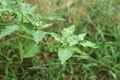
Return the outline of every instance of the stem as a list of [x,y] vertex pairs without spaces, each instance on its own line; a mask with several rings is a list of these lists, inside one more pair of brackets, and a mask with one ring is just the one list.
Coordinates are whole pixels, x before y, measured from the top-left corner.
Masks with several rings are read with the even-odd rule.
[[27,36],[16,33],[15,34],[21,37],[26,38],[32,40],[34,39]]

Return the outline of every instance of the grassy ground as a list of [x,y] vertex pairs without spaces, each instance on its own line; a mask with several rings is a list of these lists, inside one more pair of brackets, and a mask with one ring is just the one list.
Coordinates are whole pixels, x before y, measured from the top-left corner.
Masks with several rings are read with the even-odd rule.
[[[47,15],[58,15],[64,18],[66,21],[62,22],[58,21],[53,21],[54,25],[54,26],[51,31],[55,31],[57,32],[66,26],[73,24],[75,24],[77,28],[76,29],[76,33],[87,33],[86,39],[87,39],[93,42],[98,45],[98,49],[86,48],[81,47],[83,51],[87,53],[90,57],[89,59],[84,59],[73,57],[66,62],[66,64],[62,65],[61,65],[57,55],[56,53],[42,50],[44,51],[43,52],[36,55],[36,56],[32,58],[24,59],[21,63],[19,52],[16,48],[17,44],[14,44],[14,40],[16,40],[17,39],[13,36],[15,38],[9,38],[5,40],[0,42],[0,79],[3,80],[120,80],[120,31],[119,33],[120,27],[120,1],[118,0],[37,0],[34,2],[29,2],[33,0],[28,0],[27,2],[37,5],[38,5],[38,8],[35,13],[40,13],[43,17]],[[45,49],[46,46],[41,46]]]

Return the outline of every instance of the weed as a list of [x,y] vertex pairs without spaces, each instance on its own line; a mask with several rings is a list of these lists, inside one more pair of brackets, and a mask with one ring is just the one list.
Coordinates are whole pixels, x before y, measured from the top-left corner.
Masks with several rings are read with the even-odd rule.
[[65,80],[106,80],[119,80],[120,78],[119,73],[120,75],[120,63],[119,65],[120,59],[119,44],[120,37],[119,28],[120,30],[119,21],[119,15],[118,11],[119,7],[119,0],[89,0],[91,1],[83,0],[69,0],[68,4],[64,3],[68,0],[63,0],[59,1],[55,0],[45,1],[38,0],[28,3],[26,3],[30,1],[18,0],[0,0],[0,65],[0,79],[7,80],[15,79],[16,80],[29,80],[27,79],[34,80],[32,79],[39,80]]

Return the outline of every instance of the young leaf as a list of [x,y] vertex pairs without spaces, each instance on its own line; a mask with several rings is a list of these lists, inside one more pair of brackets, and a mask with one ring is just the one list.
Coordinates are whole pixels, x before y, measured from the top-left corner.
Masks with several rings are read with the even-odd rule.
[[76,53],[86,56],[88,56],[87,53],[86,53],[82,51],[77,47],[74,46],[72,49],[73,52]]
[[41,28],[44,29],[52,25],[53,24],[41,24]]
[[85,47],[89,47],[96,48],[98,47],[93,43],[89,41],[82,41],[84,42],[80,42],[79,44]]
[[69,43],[69,46],[72,46],[77,44],[79,40],[77,35],[73,35],[67,38],[67,42]]
[[37,43],[43,39],[46,33],[42,31],[33,31],[32,34],[33,38],[35,41]]
[[56,40],[62,43],[63,43],[63,39],[62,36],[56,33],[50,33],[55,39]]
[[62,32],[61,32],[64,37],[68,37],[72,35],[74,33],[75,29],[75,25],[73,25],[67,28],[64,28]]
[[24,58],[34,57],[36,53],[37,54],[39,51],[39,47],[35,42],[31,41],[29,41],[27,45],[25,47],[25,51]]
[[79,34],[78,37],[79,40],[84,40],[84,39],[86,35],[86,33],[82,33],[84,34]]
[[21,28],[17,25],[9,25],[4,28],[6,29],[2,29],[2,30],[0,34],[0,39],[1,39],[6,36],[9,35],[17,30],[19,30]]
[[36,7],[37,6],[33,6],[29,4],[23,3],[21,5],[21,10],[24,15],[27,14],[31,14],[35,11]]
[[58,56],[61,62],[61,64],[63,64],[72,56],[73,52],[71,48],[72,47],[66,47],[64,48],[59,48],[58,52]]

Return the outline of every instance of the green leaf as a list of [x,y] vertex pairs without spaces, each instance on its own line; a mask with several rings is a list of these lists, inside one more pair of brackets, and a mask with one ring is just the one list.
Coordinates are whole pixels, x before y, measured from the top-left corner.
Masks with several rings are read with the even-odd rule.
[[89,59],[89,56],[87,55],[74,55],[73,57],[79,58],[82,59]]
[[84,38],[86,34],[85,33],[83,34],[75,35],[69,36],[67,39],[68,44],[69,42],[69,46],[72,46],[78,44],[78,43],[80,40],[84,40]]
[[69,43],[69,46],[72,46],[77,44],[79,40],[77,35],[73,35],[67,38],[67,42]]
[[27,22],[29,23],[25,22],[21,22],[20,24],[24,27],[28,29],[30,31],[34,30],[34,25],[33,27],[32,23]]
[[61,64],[63,64],[72,56],[73,52],[71,48],[72,47],[66,47],[64,48],[59,48],[58,52],[58,56],[61,62]]
[[68,37],[72,35],[74,33],[75,29],[75,25],[73,25],[67,28],[64,28],[62,32],[61,32],[64,37]]
[[84,34],[79,34],[78,37],[79,40],[84,40],[84,39],[86,35],[86,33],[82,33]]
[[56,40],[62,43],[63,43],[63,39],[61,35],[56,33],[50,33],[55,39]]
[[6,36],[9,35],[17,30],[19,30],[21,28],[17,25],[10,25],[8,26],[7,26],[3,29],[2,30],[0,34],[0,39],[1,39]]
[[9,3],[5,1],[7,0],[0,0],[0,2],[2,5],[3,6],[7,6],[8,4]]
[[46,33],[42,31],[33,31],[32,34],[33,38],[35,41],[37,43],[43,39]]
[[33,25],[30,23],[25,22],[21,22],[19,25],[21,26],[21,30],[26,32],[28,34],[33,34],[31,32],[34,30]]
[[19,40],[18,44],[19,50],[21,61],[22,62],[23,62],[24,52],[23,45]]
[[44,29],[52,25],[53,24],[41,24],[41,28]]
[[29,4],[23,3],[21,5],[21,10],[24,15],[27,14],[31,14],[35,11],[36,7],[37,6],[33,6]]
[[36,53],[37,54],[39,51],[39,47],[35,42],[31,41],[29,41],[25,47],[25,51],[24,58],[34,57]]
[[83,41],[79,43],[81,45],[85,47],[89,47],[96,48],[98,47],[93,43],[89,41]]

